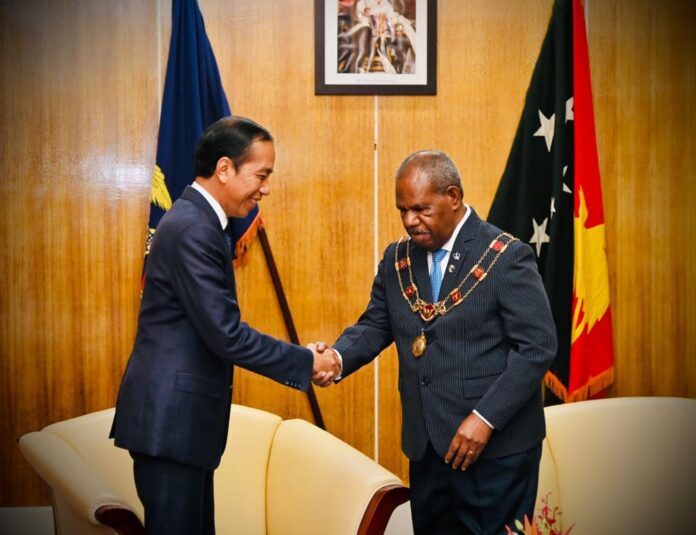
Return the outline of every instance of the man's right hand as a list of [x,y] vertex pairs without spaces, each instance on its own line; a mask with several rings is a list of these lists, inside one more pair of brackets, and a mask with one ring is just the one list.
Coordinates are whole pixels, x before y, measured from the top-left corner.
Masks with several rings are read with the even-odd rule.
[[335,378],[339,376],[341,372],[341,365],[336,353],[323,342],[307,344],[307,348],[313,352],[314,360],[312,378],[312,382],[316,385],[322,387],[329,386]]

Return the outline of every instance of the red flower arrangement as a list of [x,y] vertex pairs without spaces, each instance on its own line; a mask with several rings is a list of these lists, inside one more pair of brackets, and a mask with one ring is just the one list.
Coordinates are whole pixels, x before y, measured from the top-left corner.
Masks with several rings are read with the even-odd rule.
[[507,535],[569,535],[574,526],[574,524],[565,532],[559,527],[561,512],[558,507],[551,508],[548,503],[549,493],[541,499],[542,505],[541,509],[535,518],[530,522],[526,514],[523,521],[515,520],[515,528],[520,531],[515,531],[506,525],[506,529]]

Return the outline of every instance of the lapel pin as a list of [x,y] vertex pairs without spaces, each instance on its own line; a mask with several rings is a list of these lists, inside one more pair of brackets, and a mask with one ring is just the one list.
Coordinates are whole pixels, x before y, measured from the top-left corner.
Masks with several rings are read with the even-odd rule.
[[455,260],[459,260],[460,258],[460,254],[459,252],[455,252],[453,253],[453,257]]
[[454,265],[450,264],[448,268],[448,272],[451,273],[454,271],[455,267]]

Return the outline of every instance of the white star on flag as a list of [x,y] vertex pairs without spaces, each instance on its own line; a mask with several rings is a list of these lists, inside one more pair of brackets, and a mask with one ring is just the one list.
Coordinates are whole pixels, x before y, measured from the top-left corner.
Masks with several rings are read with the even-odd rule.
[[534,133],[534,136],[542,137],[546,138],[545,139],[548,151],[550,152],[552,143],[553,142],[555,121],[555,114],[552,114],[550,118],[547,118],[539,109],[538,111],[540,122],[540,126],[538,130]]
[[571,120],[574,120],[574,108],[573,110],[574,102],[574,97],[570,97],[566,102],[566,115],[565,122],[567,122]]
[[[563,192],[572,194],[572,190],[563,182]],[[563,172],[562,170],[563,177],[565,177],[568,167],[567,165],[563,167]]]
[[536,251],[537,257],[539,257],[543,243],[550,243],[550,238],[548,234],[546,234],[546,227],[548,222],[548,218],[545,218],[541,224],[538,224],[534,218],[532,219],[534,230],[532,238],[530,238],[529,243],[532,244],[532,243],[536,244]]
[[550,216],[551,219],[556,212],[555,205],[555,198],[553,197],[551,197]]

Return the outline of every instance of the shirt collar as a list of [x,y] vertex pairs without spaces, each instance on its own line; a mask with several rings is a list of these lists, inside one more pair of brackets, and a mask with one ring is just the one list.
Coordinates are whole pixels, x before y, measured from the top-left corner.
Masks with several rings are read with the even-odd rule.
[[211,206],[215,212],[219,219],[221,226],[223,230],[227,228],[228,223],[228,219],[224,211],[219,203],[206,189],[201,186],[198,182],[194,181],[191,185],[191,187],[199,192],[206,200]]

